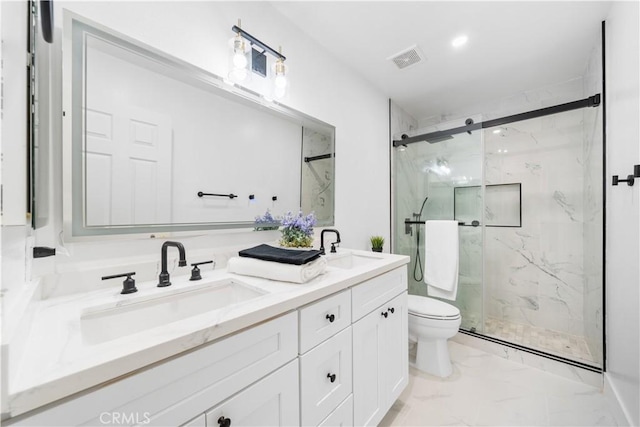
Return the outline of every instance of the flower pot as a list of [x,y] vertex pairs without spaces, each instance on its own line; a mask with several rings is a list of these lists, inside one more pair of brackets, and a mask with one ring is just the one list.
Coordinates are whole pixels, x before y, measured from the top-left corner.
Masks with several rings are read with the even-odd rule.
[[375,252],[382,252],[383,250],[383,248],[382,247],[378,248],[376,248],[372,247],[372,251]]

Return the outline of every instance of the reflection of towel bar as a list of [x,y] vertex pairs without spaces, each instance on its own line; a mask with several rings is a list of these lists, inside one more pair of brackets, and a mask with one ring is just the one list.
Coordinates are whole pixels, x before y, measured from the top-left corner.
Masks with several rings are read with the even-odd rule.
[[229,194],[223,194],[209,193],[205,193],[201,191],[200,190],[197,194],[198,197],[208,196],[223,197],[227,197],[231,199],[238,197],[237,195],[231,193]]
[[[405,218],[404,224],[425,224],[426,221],[413,221],[406,219]],[[470,226],[476,227],[480,225],[481,224],[477,221],[475,220],[470,224],[468,224]],[[461,226],[466,226],[467,224],[465,222],[458,222],[458,225]]]
[[330,158],[335,157],[335,154],[325,154],[323,155],[314,156],[308,157],[304,157],[304,162],[309,162],[317,160],[326,159]]

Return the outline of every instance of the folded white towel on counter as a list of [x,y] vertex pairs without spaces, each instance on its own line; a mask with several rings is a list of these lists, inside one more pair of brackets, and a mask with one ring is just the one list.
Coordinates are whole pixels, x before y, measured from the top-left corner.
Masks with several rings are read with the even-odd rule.
[[322,257],[306,264],[300,265],[286,264],[245,257],[234,257],[228,260],[227,270],[231,273],[259,277],[274,280],[298,283],[306,283],[324,272],[327,265],[326,259]]
[[436,220],[425,222],[425,266],[424,281],[427,285],[427,294],[431,296],[452,300],[456,299],[458,283],[459,255],[459,246],[458,221]]

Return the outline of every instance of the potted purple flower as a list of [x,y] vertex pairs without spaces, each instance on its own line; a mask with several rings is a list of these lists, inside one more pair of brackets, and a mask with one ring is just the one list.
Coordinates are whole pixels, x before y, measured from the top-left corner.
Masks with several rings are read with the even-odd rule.
[[313,228],[316,224],[316,218],[313,212],[305,216],[303,214],[300,210],[297,215],[287,212],[283,217],[281,221],[282,230],[281,228],[282,236],[280,240],[280,245],[284,247],[292,247],[307,248],[312,246],[313,240]]
[[279,227],[280,220],[272,216],[271,211],[267,210],[264,215],[255,217],[255,222],[254,230],[256,231],[277,230]]

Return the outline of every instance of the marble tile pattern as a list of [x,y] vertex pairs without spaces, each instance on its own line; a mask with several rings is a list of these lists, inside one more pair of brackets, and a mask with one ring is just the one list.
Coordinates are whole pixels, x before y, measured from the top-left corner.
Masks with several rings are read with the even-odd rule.
[[[302,194],[301,207],[305,214],[314,212],[319,224],[332,224],[334,212],[334,158],[329,158],[302,163],[301,194]],[[335,151],[332,137],[306,127],[303,130],[303,158],[333,153]],[[275,216],[282,213],[274,212]]]
[[572,335],[554,330],[541,328],[529,325],[519,324],[512,322],[507,322],[492,318],[485,319],[483,334],[506,341],[520,344],[535,349],[592,365],[597,364],[594,358],[591,354],[585,338],[581,336]]
[[510,124],[501,127],[499,133],[485,132],[485,183],[490,184],[520,182],[522,190],[522,228],[486,227],[485,232],[485,316],[508,322],[548,329],[571,335],[584,335],[584,252],[585,244],[583,227],[584,221],[583,110],[577,110]]
[[453,365],[453,374],[448,378],[440,379],[410,367],[409,384],[382,421],[379,426],[610,426],[625,425],[619,414],[599,388],[526,366],[455,342],[448,342]]

